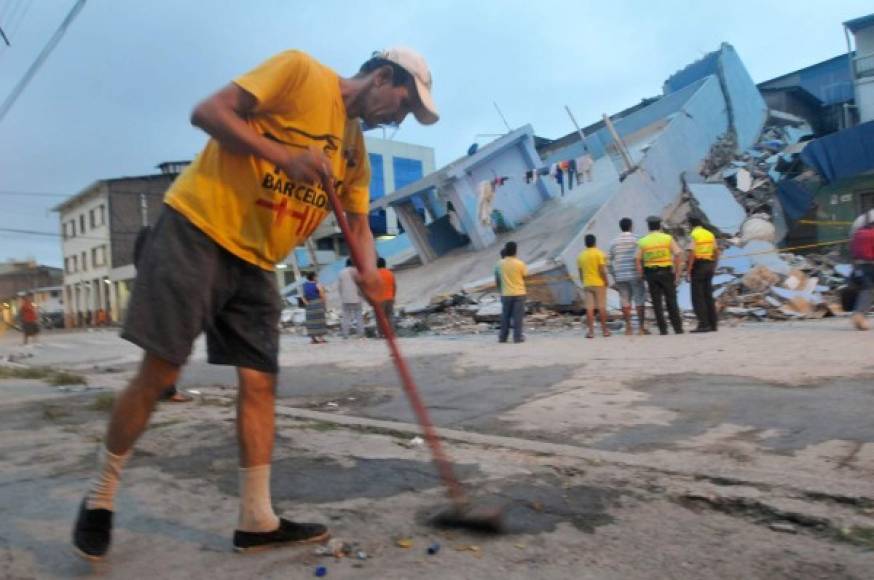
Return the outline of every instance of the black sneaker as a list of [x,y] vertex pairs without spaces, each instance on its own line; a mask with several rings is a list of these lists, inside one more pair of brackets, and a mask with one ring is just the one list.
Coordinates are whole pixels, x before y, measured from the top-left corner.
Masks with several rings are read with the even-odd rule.
[[277,530],[270,532],[249,532],[234,530],[233,544],[235,552],[247,552],[295,544],[321,543],[329,539],[330,535],[325,526],[320,524],[306,523],[296,523],[280,517],[280,524]]
[[73,542],[76,552],[83,558],[94,561],[102,560],[109,548],[111,539],[113,512],[105,509],[87,509],[85,499],[81,504],[73,532]]

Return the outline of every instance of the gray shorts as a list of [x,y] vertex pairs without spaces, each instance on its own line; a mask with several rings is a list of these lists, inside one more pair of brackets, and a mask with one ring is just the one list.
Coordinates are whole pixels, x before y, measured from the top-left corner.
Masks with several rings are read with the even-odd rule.
[[278,373],[279,322],[281,303],[275,275],[238,258],[221,247],[177,211],[165,205],[159,218],[144,244],[121,336],[162,359],[181,366],[190,355],[194,341],[201,332],[206,332],[208,361],[213,364],[237,366],[272,373]]
[[616,282],[615,287],[619,294],[622,307],[630,307],[632,303],[636,306],[644,306],[645,300],[645,282],[641,279],[628,281]]

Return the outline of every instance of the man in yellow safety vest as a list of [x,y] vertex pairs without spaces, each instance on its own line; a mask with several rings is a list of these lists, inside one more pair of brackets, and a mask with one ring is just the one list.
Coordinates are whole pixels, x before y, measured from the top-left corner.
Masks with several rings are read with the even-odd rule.
[[691,284],[691,295],[693,307],[698,321],[698,327],[690,332],[717,332],[718,321],[712,282],[720,252],[714,234],[703,226],[702,221],[696,217],[691,217],[688,222],[692,228],[690,235],[691,240],[687,255],[687,276]]
[[668,334],[663,308],[663,300],[667,308],[669,317],[675,334],[683,334],[682,322],[677,302],[676,289],[681,270],[682,255],[679,247],[670,234],[661,231],[661,219],[655,216],[651,216],[646,219],[650,233],[639,240],[636,261],[637,268],[647,281],[658,327],[662,335]]

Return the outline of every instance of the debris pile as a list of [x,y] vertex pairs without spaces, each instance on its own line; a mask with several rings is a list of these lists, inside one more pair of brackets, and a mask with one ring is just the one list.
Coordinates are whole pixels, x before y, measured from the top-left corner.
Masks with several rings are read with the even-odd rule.
[[731,190],[739,204],[749,213],[776,206],[776,185],[784,178],[795,177],[804,173],[806,169],[799,155],[806,145],[806,139],[813,135],[813,131],[802,119],[783,113],[771,111],[770,124],[764,128],[758,142],[748,150],[737,154],[735,137],[732,131],[722,137],[712,146],[708,156],[702,163],[700,173],[710,183],[725,183]]
[[[427,307],[410,308],[404,309],[397,322],[398,335],[405,336],[427,333],[433,335],[486,334],[496,332],[499,326],[501,314],[501,302],[497,295],[490,292],[476,296],[462,292],[454,295],[440,295],[433,298]],[[579,317],[563,313],[556,312],[537,302],[529,301],[526,305],[525,327],[529,330],[556,330],[580,328]]]
[[821,318],[842,313],[838,293],[845,284],[852,268],[849,264],[842,263],[838,251],[827,254],[802,256],[791,254],[778,254],[776,259],[787,268],[787,274],[782,274],[762,263],[755,265],[741,260],[744,255],[729,256],[714,279],[715,293],[718,307],[722,313],[731,317],[758,320],[782,320],[806,318]]

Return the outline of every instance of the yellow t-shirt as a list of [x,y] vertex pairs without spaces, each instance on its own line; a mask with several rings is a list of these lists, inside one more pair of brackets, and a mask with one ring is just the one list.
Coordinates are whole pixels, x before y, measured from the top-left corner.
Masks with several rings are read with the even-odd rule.
[[[330,211],[327,194],[320,185],[293,181],[271,163],[251,155],[238,155],[227,150],[211,138],[204,149],[177,179],[166,194],[165,202],[181,213],[218,244],[241,259],[270,271],[294,248],[311,235]],[[330,160],[336,190],[346,212],[368,214],[370,169],[358,120],[348,120],[337,73],[300,51],[286,51],[270,59],[233,82],[257,98],[254,114],[246,121],[257,133],[299,152],[317,146]]]
[[524,262],[515,257],[507,257],[500,261],[501,279],[501,294],[504,296],[522,296],[526,294],[526,288],[524,278],[527,274],[527,267]]
[[601,274],[600,269],[601,265],[606,267],[606,256],[599,248],[588,248],[580,253],[577,260],[583,286],[606,286],[606,281]]
[[690,236],[692,239],[692,248],[696,259],[709,260],[713,260],[715,248],[715,237],[713,233],[703,227],[697,226],[691,231]]

